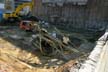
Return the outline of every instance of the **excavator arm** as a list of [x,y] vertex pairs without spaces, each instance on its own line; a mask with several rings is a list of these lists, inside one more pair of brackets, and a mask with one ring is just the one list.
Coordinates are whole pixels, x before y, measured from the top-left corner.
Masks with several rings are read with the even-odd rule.
[[30,11],[32,11],[34,3],[34,0],[31,1],[33,2],[29,2],[25,3],[27,2],[21,4],[20,6],[19,4],[13,13],[5,13],[4,16],[5,19],[14,18],[15,18],[19,17],[20,13],[25,7],[29,7]]

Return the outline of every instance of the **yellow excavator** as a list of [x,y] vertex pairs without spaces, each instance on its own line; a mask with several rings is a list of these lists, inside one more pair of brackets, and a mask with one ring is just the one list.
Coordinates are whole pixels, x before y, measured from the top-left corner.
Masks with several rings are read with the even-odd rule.
[[[29,1],[31,2],[24,2],[20,4],[15,8],[13,12],[7,12],[3,14],[3,18],[6,20],[11,21],[16,21],[22,18],[20,17],[23,16],[22,14],[20,14],[23,9],[28,7],[30,12],[32,12],[32,11],[34,4],[34,0]],[[4,0],[6,1],[4,2],[8,1],[6,2],[8,3],[4,3],[7,4],[8,9],[9,7],[9,0]],[[10,1],[11,4],[12,2],[11,1],[15,1],[14,0],[10,0]],[[27,15],[23,15],[25,16],[27,16]],[[28,11],[28,13],[29,13],[29,12]],[[5,6],[6,6],[6,5],[5,5]]]

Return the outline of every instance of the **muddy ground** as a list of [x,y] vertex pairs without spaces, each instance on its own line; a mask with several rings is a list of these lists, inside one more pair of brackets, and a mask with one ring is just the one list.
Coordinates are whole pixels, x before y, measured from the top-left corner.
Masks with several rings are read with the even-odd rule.
[[89,41],[83,34],[77,33],[71,33],[72,42],[76,47],[76,48],[79,52],[64,51],[64,56],[67,58],[65,59],[61,56],[57,55],[49,56],[41,54],[41,52],[33,46],[31,44],[31,37],[35,34],[31,32],[27,32],[23,30],[22,30],[15,26],[16,27],[1,27],[0,30],[0,72],[63,72],[63,69],[67,68],[69,65],[71,66],[77,62],[78,60],[82,60],[86,59],[90,52],[91,52],[95,45],[95,41]]

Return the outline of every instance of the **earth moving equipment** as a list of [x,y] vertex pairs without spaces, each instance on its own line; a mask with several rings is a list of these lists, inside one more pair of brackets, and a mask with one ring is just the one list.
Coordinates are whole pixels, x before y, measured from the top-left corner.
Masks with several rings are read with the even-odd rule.
[[32,31],[33,29],[33,25],[34,27],[33,22],[34,21],[23,20],[25,21],[21,21],[20,24],[20,28],[27,31]]
[[[39,32],[39,27],[40,29],[38,21],[27,20],[23,20],[21,21],[20,21],[19,25],[20,29],[27,31],[35,32],[35,33]],[[45,31],[45,30],[42,29],[42,31],[46,32]]]
[[[29,2],[24,2],[18,5],[13,12],[9,13],[4,13],[3,18],[5,19],[3,20],[13,21],[20,20],[23,15],[22,15],[20,14],[22,10],[28,7],[30,9],[26,15],[24,13],[24,17],[25,15],[27,17],[30,13],[30,11],[31,13],[33,8],[34,2],[34,0],[33,0]],[[7,2],[7,4],[8,4],[8,3]]]

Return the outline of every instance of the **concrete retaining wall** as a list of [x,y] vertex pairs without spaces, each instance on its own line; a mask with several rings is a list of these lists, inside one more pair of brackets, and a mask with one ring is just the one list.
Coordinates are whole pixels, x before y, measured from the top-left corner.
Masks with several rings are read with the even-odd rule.
[[70,3],[66,3],[65,5],[65,3],[61,6],[57,6],[56,4],[44,3],[43,4],[41,0],[35,0],[34,15],[44,20],[48,21],[52,23],[60,28],[67,28],[65,29],[74,28],[86,28],[84,29],[93,28],[97,28],[106,27],[108,22],[108,16],[107,14],[108,10],[108,6],[104,6],[105,3],[107,3],[103,0],[88,0],[88,3],[85,5],[74,5]]
[[104,50],[102,49],[105,49],[106,44],[108,37],[108,31],[106,30],[105,34],[101,37],[98,39],[97,44],[93,50],[90,54],[87,60],[83,63],[81,65],[79,68],[74,68],[73,70],[73,68],[69,71],[72,72],[99,72],[95,70],[97,69],[99,64],[98,64],[100,60],[101,52],[102,54]]

